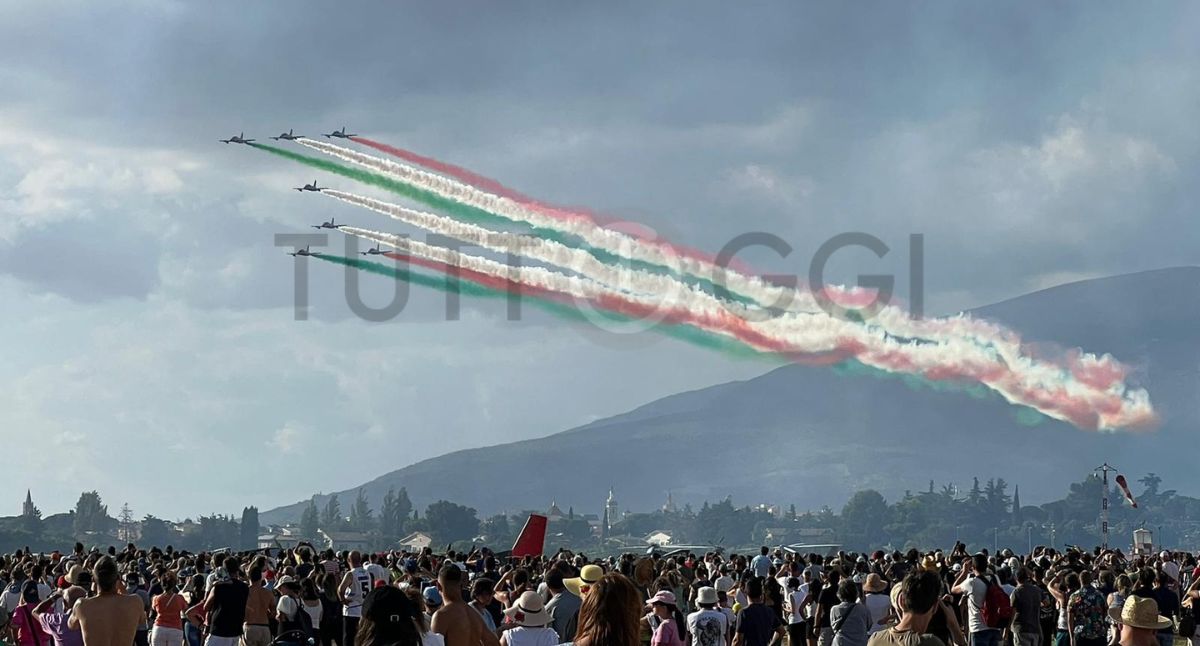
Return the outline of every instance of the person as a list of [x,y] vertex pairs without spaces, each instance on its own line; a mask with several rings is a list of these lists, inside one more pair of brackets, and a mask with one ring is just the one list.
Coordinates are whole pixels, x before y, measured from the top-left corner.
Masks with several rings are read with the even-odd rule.
[[685,625],[678,607],[675,594],[668,590],[660,590],[652,598],[647,600],[646,604],[650,606],[656,622],[651,639],[651,646],[684,646]]
[[481,617],[484,621],[486,629],[494,633],[498,628],[489,608],[494,598],[494,582],[490,579],[484,578],[480,578],[473,581],[471,585],[471,595],[472,599],[469,605],[480,613]]
[[420,611],[409,599],[403,591],[391,586],[383,586],[369,591],[363,599],[356,627],[355,643],[359,646],[423,646],[418,627]]
[[222,573],[216,577],[206,596],[203,607],[208,616],[208,635],[204,646],[237,646],[242,636],[250,590],[249,585],[240,579],[240,563],[237,557],[231,555],[222,560]]
[[188,604],[188,609],[184,614],[184,637],[188,646],[201,646],[203,638],[203,606],[205,579],[205,575],[196,573],[192,576],[182,592]]
[[767,646],[773,644],[785,635],[786,631],[780,620],[774,612],[764,604],[764,590],[763,579],[754,576],[746,583],[746,591],[749,604],[738,614],[738,624],[732,646]]
[[1157,633],[1172,625],[1172,621],[1160,614],[1157,602],[1153,597],[1142,597],[1135,595],[1130,595],[1119,610],[1114,608],[1109,610],[1110,617],[1121,627],[1120,646],[1155,646],[1159,644]]
[[163,588],[163,592],[153,597],[151,605],[155,613],[155,617],[150,639],[152,646],[183,646],[184,641],[183,622],[182,617],[188,606],[187,602],[179,592],[175,573],[168,572],[159,580]]
[[20,602],[12,614],[10,621],[11,625],[10,629],[15,637],[18,646],[47,646],[49,639],[42,626],[34,614],[34,609],[40,605],[37,581],[30,579],[22,582]]
[[494,633],[487,631],[484,623],[478,612],[469,606],[463,599],[463,570],[453,564],[446,564],[438,573],[437,588],[442,598],[442,607],[432,614],[431,631],[443,636],[446,646],[465,646],[494,645],[499,643]]
[[1010,602],[1015,612],[1010,625],[1010,629],[1014,639],[1014,646],[1042,646],[1042,638],[1040,620],[1041,607],[1044,596],[1042,590],[1032,582],[1030,572],[1027,568],[1023,567],[1016,572],[1017,586],[1010,595]]
[[[1172,591],[1178,593],[1179,589],[1181,570],[1180,565],[1175,561],[1172,553],[1165,550],[1160,553],[1160,558],[1159,573],[1166,576],[1165,586]],[[1160,602],[1160,612],[1163,612],[1163,610]]]
[[315,582],[312,578],[302,578],[300,582],[300,595],[301,607],[309,616],[309,623],[313,630],[312,638],[319,637],[324,610],[324,605]]
[[1125,599],[1131,594],[1132,588],[1132,582],[1130,578],[1127,574],[1120,574],[1115,581],[1115,589],[1109,595],[1107,599],[1107,603],[1109,610],[1109,644],[1115,644],[1120,638],[1120,634],[1119,627],[1111,617],[1111,609],[1116,608],[1119,610],[1123,607]]
[[[86,590],[78,585],[72,585],[66,589],[53,593],[43,601],[33,610],[33,614],[40,624],[43,630],[53,641],[54,646],[83,646],[83,640],[81,631],[77,629],[71,629],[68,625],[69,617],[76,601],[87,596]],[[60,604],[62,609],[56,609]],[[56,603],[61,600],[61,604]]]
[[574,637],[573,630],[568,630],[568,626],[574,626],[577,622],[576,618],[579,611],[582,600],[565,587],[564,574],[559,568],[552,568],[546,576],[547,589],[552,596],[545,606],[552,619],[552,626],[563,641],[571,641]]
[[344,576],[338,588],[343,608],[343,634],[340,646],[355,646],[355,637],[361,612],[361,608],[366,596],[373,588],[373,578],[370,572],[363,567],[361,553],[356,550],[350,552],[347,558],[350,568]]
[[303,643],[309,638],[314,636],[313,626],[310,615],[303,609],[299,598],[300,586],[291,576],[285,575],[275,584],[280,596],[277,604],[273,604],[277,627],[275,644],[290,644],[297,645]]
[[831,646],[834,636],[830,616],[832,609],[840,602],[837,596],[837,589],[841,580],[841,573],[835,569],[831,569],[827,572],[825,583],[817,595],[816,610],[813,631],[817,637],[816,642],[817,646]]
[[763,545],[760,549],[760,553],[751,560],[750,567],[755,577],[764,579],[769,576],[772,562],[769,556],[769,548]]
[[726,614],[718,610],[719,596],[715,587],[704,586],[697,591],[696,602],[700,609],[688,615],[687,620],[687,629],[692,639],[693,646],[725,646],[730,636],[731,629],[729,620]]
[[889,583],[880,575],[876,573],[868,574],[862,587],[865,594],[863,603],[870,612],[870,626],[868,630],[868,635],[881,630],[885,627],[891,614],[891,607],[890,598],[886,591]]
[[99,593],[94,597],[79,599],[68,619],[68,628],[81,630],[84,643],[88,646],[128,646],[133,643],[139,622],[144,621],[145,613],[141,599],[135,596],[126,596],[118,592],[119,573],[116,561],[109,554],[99,558],[93,568],[92,576]]
[[[1172,580],[1169,574],[1161,570],[1156,573],[1155,582],[1154,597],[1158,605],[1158,612],[1165,616],[1172,617],[1178,614],[1180,607],[1180,600],[1178,595],[1172,588]],[[1174,636],[1173,625],[1160,630],[1158,634],[1158,640],[1162,646],[1173,646]]]
[[[243,630],[243,636],[241,640],[241,646],[269,646],[272,640],[270,625],[270,616],[275,605],[275,595],[264,587],[262,567],[252,566],[249,571],[249,588],[244,617]],[[291,581],[291,577],[284,576],[276,584],[276,589],[285,580]]]
[[871,635],[868,639],[867,646],[946,646],[945,642],[936,636],[927,633],[931,619],[940,606],[942,583],[937,574],[928,570],[918,570],[912,572],[900,582],[897,594],[901,614],[898,622],[894,625]]
[[993,577],[988,574],[988,560],[986,555],[980,553],[963,560],[961,572],[952,587],[952,592],[965,595],[967,599],[968,619],[971,646],[999,646],[1001,630],[988,626],[983,617],[983,608],[989,584],[999,584]]
[[1103,596],[1092,584],[1092,571],[1084,570],[1079,574],[1081,587],[1069,597],[1067,605],[1067,622],[1069,627],[1071,646],[1105,646],[1105,638],[1107,634],[1107,604]]
[[800,646],[807,641],[807,621],[806,610],[808,606],[808,592],[811,586],[806,582],[801,584],[800,577],[792,576],[788,578],[788,592],[786,604],[788,612],[788,635],[789,645]]
[[559,637],[553,628],[548,627],[552,620],[545,608],[541,595],[531,590],[522,593],[504,613],[507,618],[515,627],[505,631],[498,642],[503,646],[554,646],[559,643]]
[[[148,591],[141,586],[141,579],[139,575],[135,570],[126,574],[125,578],[126,586],[126,594],[139,596],[143,603],[143,609],[147,617],[151,609],[151,599]],[[135,639],[134,646],[148,646],[149,642],[149,631],[150,627],[147,621],[144,620],[137,628],[135,635]]]
[[834,635],[833,646],[866,646],[871,626],[873,622],[870,610],[862,604],[858,603],[859,597],[858,587],[852,579],[842,580],[838,587],[838,596],[840,603],[832,609],[830,617]]
[[1067,613],[1068,604],[1071,596],[1080,587],[1080,580],[1078,574],[1068,570],[1065,574],[1061,571],[1053,577],[1048,587],[1051,594],[1054,598],[1058,609],[1054,646],[1069,646],[1070,640],[1070,632]]
[[643,598],[631,580],[623,574],[613,572],[590,579],[585,565],[581,574],[587,582],[578,617],[578,624],[573,646],[640,646],[640,614]]

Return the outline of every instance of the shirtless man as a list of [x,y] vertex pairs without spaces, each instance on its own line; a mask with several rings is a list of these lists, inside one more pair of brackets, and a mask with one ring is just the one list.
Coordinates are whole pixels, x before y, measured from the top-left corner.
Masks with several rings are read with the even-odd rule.
[[443,606],[433,614],[430,631],[443,635],[446,646],[499,646],[497,635],[487,629],[479,612],[467,604],[463,598],[463,573],[456,565],[448,564],[439,571],[437,585],[443,599]]
[[76,604],[68,620],[68,629],[81,630],[84,642],[88,646],[128,646],[132,644],[139,624],[147,621],[142,601],[137,595],[123,595],[118,592],[119,573],[116,562],[109,555],[98,559],[93,571],[94,579],[98,595],[90,598],[80,599]]

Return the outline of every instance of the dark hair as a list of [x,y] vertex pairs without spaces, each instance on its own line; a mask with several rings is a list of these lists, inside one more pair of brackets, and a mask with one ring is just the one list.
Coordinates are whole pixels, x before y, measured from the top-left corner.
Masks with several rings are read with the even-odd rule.
[[557,568],[552,568],[547,574],[545,579],[548,587],[552,590],[560,590],[564,589],[564,576],[561,570]]
[[930,611],[936,604],[941,592],[941,580],[935,572],[921,571],[909,575],[901,582],[901,592],[906,610],[915,614],[923,614]]
[[471,594],[473,598],[475,597],[492,594],[494,591],[494,583],[492,580],[485,578],[481,578],[476,580],[472,583],[471,590]]
[[844,602],[853,603],[857,602],[859,595],[858,585],[852,580],[848,579],[840,582],[837,591],[837,595],[840,600]]
[[96,563],[93,569],[93,573],[97,584],[101,591],[109,592],[115,590],[119,579],[119,571],[115,560],[111,557],[106,555],[100,558]]
[[751,579],[747,582],[746,589],[747,595],[752,599],[762,598],[764,592],[763,585],[763,579],[756,577]]
[[405,593],[392,586],[383,586],[371,590],[365,597],[362,607],[362,614],[355,638],[356,646],[381,646],[385,645],[418,646],[422,643],[415,621],[420,615],[420,609],[414,605]]
[[259,582],[262,578],[263,572],[261,567],[256,566],[250,568],[249,573],[249,580],[251,583],[255,583]]
[[438,580],[444,584],[449,585],[461,585],[462,579],[462,572],[456,565],[449,564],[442,567],[438,573]]

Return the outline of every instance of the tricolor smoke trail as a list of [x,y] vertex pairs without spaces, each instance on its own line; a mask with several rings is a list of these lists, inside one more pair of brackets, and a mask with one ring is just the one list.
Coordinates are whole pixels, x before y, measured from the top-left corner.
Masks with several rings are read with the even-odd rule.
[[1154,417],[1145,391],[1099,390],[1077,381],[1063,368],[1026,359],[1014,366],[974,344],[961,341],[938,344],[899,343],[857,324],[824,315],[813,315],[798,325],[796,319],[771,319],[755,323],[734,315],[708,295],[693,291],[665,301],[612,289],[588,279],[569,276],[537,267],[517,267],[376,231],[344,226],[344,232],[394,247],[403,253],[547,291],[595,302],[624,315],[639,317],[657,314],[666,322],[684,324],[735,339],[760,352],[781,354],[795,360],[837,361],[852,357],[867,366],[936,379],[969,380],[984,384],[1012,403],[1027,406],[1085,428],[1118,428],[1148,423]]
[[353,141],[428,169],[454,178],[500,196],[524,203],[534,204],[536,201],[504,185],[498,181],[476,173],[460,166],[448,163],[401,148],[375,141],[365,137],[356,136],[349,138]]
[[[578,322],[592,321],[565,295],[537,288],[514,281],[414,256],[391,253],[384,255],[400,262],[399,266],[328,254],[315,255],[310,257],[444,292],[454,292],[480,298],[506,298],[513,294],[519,295],[541,309],[561,318]],[[772,358],[750,351],[743,345],[721,336],[712,334],[685,325],[662,325],[655,328],[661,333],[697,346],[719,351],[731,356],[743,358]],[[408,270],[406,263],[439,272],[441,276],[435,277]],[[624,316],[613,310],[605,310],[606,314],[618,321],[634,321],[632,317]]]
[[[474,187],[402,164],[324,142],[305,139],[298,143],[423,189],[450,200],[518,222],[538,227],[538,231],[555,230],[581,239],[589,246],[629,260],[667,269],[671,275],[685,274],[705,278],[763,306],[808,313],[823,312],[824,308],[810,292],[768,283],[759,278],[714,265],[697,257],[677,255],[669,243],[647,242],[581,220],[563,221],[524,207],[510,199],[485,193]],[[872,317],[872,323],[900,338],[967,339],[998,352],[1004,361],[1014,363],[1026,361],[1019,336],[999,326],[964,315],[942,319],[914,320],[901,308],[887,305]],[[1098,388],[1118,387],[1125,374],[1124,368],[1110,356],[1081,355],[1080,359],[1069,364],[1074,377]],[[835,302],[860,298],[862,290],[832,287],[826,289]],[[560,239],[565,244],[571,245],[571,238]]]
[[[684,324],[734,339],[761,353],[778,353],[792,359],[829,361],[854,357],[865,366],[937,380],[970,381],[986,385],[1012,403],[1021,404],[1084,428],[1114,429],[1149,424],[1155,419],[1146,391],[1129,389],[1122,382],[1124,371],[1111,357],[1078,354],[1063,367],[1023,355],[1017,335],[1000,327],[965,317],[927,321],[911,321],[904,312],[883,312],[868,324],[831,317],[819,309],[779,316],[757,322],[747,320],[727,304],[695,289],[684,290],[678,299],[646,294],[651,277],[661,287],[662,275],[633,275],[642,288],[622,291],[590,279],[604,275],[618,283],[631,277],[629,270],[615,274],[572,254],[569,261],[547,257],[543,261],[585,274],[581,279],[538,268],[516,268],[473,256],[459,256],[438,247],[415,247],[388,234],[359,230],[351,233],[402,249],[407,253],[501,279],[515,276],[529,287],[587,300],[640,320],[648,314],[661,314],[664,322]],[[506,220],[540,226],[536,233],[560,244],[551,251],[562,254],[562,247],[580,246],[592,254],[589,244],[610,236],[622,244],[639,245],[643,242],[609,230],[566,228],[551,220],[496,210],[492,202],[505,200],[432,174],[319,141],[302,140],[305,145],[374,171],[367,172],[265,146],[254,146],[421,201],[463,220],[494,223],[497,215]],[[695,259],[673,256],[668,245],[653,243],[642,247],[663,256],[643,262],[660,267],[672,265],[652,260],[676,261],[691,268],[704,265]],[[639,261],[626,248],[611,248],[613,258]],[[765,284],[755,277],[743,277],[750,283],[776,290],[791,289]],[[445,225],[433,219],[425,224]]]

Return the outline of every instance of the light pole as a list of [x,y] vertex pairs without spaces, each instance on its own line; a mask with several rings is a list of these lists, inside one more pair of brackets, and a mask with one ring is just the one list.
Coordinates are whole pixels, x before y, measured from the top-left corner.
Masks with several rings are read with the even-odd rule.
[[1032,554],[1032,523],[1027,526],[1027,543],[1028,545],[1027,550],[1027,554]]
[[998,527],[994,527],[994,548],[993,553],[998,553]]
[[1109,506],[1108,475],[1109,471],[1116,471],[1117,469],[1106,462],[1094,470],[1102,472],[1102,478],[1103,490],[1101,514],[1102,518],[1102,549],[1108,549],[1109,529]]

